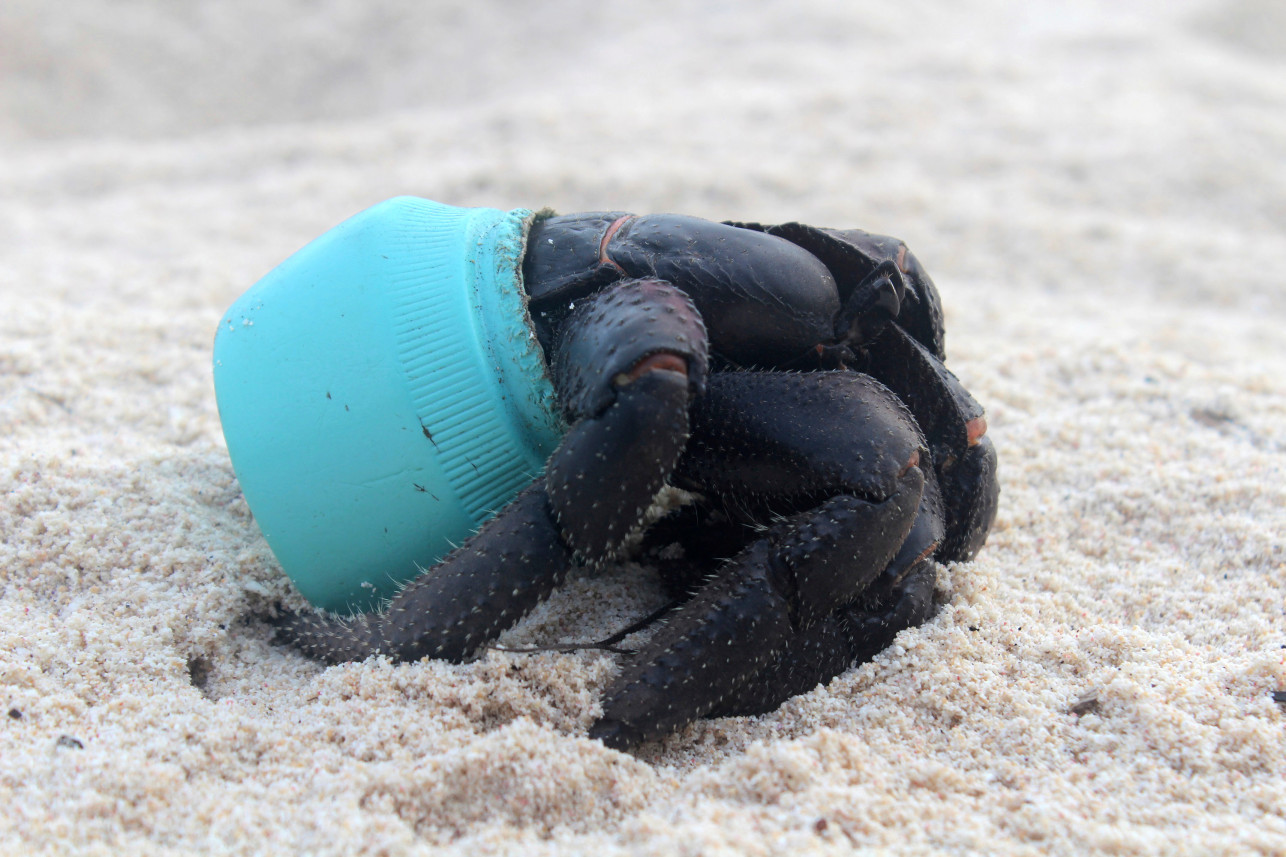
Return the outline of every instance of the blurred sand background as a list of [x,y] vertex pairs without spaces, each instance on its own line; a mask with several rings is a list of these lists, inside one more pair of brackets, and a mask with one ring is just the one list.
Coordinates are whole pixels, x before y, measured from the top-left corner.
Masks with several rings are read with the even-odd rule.
[[[0,17],[0,854],[794,854],[799,853],[1286,854],[1286,711],[1270,694],[1286,687],[1286,10],[1277,0],[1090,2],[710,2],[212,2],[4,0]],[[608,654],[491,654],[471,665],[365,663],[326,670],[274,646],[250,614],[292,594],[250,518],[225,454],[211,386],[210,345],[219,315],[248,285],[305,242],[356,211],[400,193],[458,204],[683,212],[715,218],[861,227],[904,237],[936,278],[947,306],[949,364],[987,407],[1005,481],[1000,518],[981,557],[940,579],[941,613],[876,659],[763,717],[703,721],[631,757],[583,738],[615,661]],[[505,640],[542,643],[609,633],[659,603],[647,569],[625,566],[595,580],[582,576]]]

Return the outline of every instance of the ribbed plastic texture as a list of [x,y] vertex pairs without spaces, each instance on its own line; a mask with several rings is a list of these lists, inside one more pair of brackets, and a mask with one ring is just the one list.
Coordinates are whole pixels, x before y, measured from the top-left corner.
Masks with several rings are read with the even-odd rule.
[[215,390],[230,456],[250,508],[283,569],[312,603],[333,610],[369,609],[452,549],[538,473],[565,430],[527,310],[519,271],[530,212],[459,208],[405,196],[372,207],[318,238],[251,288],[225,315],[215,339]]

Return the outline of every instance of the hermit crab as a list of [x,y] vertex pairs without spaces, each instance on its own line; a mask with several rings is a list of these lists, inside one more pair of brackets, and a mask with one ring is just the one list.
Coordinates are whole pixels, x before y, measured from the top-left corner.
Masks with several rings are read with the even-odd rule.
[[[274,620],[279,639],[330,664],[381,654],[396,660],[471,658],[560,586],[572,564],[600,565],[620,558],[663,487],[680,488],[690,500],[651,525],[640,542],[682,602],[610,683],[590,735],[619,750],[659,738],[700,717],[766,712],[882,650],[897,633],[929,617],[938,563],[971,559],[986,539],[998,505],[997,460],[981,408],[945,365],[943,318],[936,288],[914,255],[899,240],[861,231],[788,224],[719,223],[688,216],[599,212],[559,215],[547,211],[523,219],[517,266],[530,332],[547,366],[565,430],[540,472],[462,544],[397,592],[382,610],[350,616],[288,611]],[[423,444],[439,441],[426,421]]]

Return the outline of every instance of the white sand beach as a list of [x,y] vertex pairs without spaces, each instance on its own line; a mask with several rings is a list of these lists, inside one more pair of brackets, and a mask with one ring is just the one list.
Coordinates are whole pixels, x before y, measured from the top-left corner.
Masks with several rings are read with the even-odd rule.
[[[829,854],[1286,855],[1286,708],[1272,697],[1286,682],[1286,11],[1273,0],[1001,2],[586,3],[202,2],[5,0],[0,26],[0,854],[616,855]],[[608,653],[488,654],[473,664],[367,662],[326,669],[278,646],[255,615],[278,601],[302,605],[252,521],[224,447],[211,381],[211,340],[220,315],[249,285],[306,242],[357,211],[401,193],[462,205],[687,213],[710,218],[857,227],[904,237],[937,281],[946,308],[948,364],[986,407],[1004,482],[998,521],[978,560],[945,569],[937,615],[877,657],[765,716],[702,721],[629,755],[584,737],[618,661]],[[627,564],[596,578],[582,573],[502,641],[525,645],[608,635],[664,600],[650,570]]]

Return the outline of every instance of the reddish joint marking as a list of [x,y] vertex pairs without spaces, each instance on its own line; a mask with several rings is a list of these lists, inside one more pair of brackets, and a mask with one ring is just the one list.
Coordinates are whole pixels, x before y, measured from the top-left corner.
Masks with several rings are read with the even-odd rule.
[[618,387],[626,386],[645,374],[652,371],[668,371],[680,373],[686,376],[688,369],[686,359],[672,353],[660,352],[646,357],[637,362],[628,372],[618,373],[613,379],[613,383]]
[[896,258],[896,264],[898,269],[904,274],[908,274],[906,259],[907,253],[907,248],[905,244],[899,246]]
[[966,425],[968,447],[978,444],[987,431],[987,424],[985,416],[979,416],[969,421]]
[[920,466],[920,454],[919,450],[915,450],[911,454],[907,462],[898,474],[899,478],[905,475],[911,468]]
[[626,223],[631,220],[635,219],[635,215],[626,215],[619,218],[612,223],[605,232],[600,244],[600,262],[604,264],[608,264],[614,267],[623,274],[626,273],[622,267],[609,256],[608,251],[608,246],[611,240],[619,229]]

